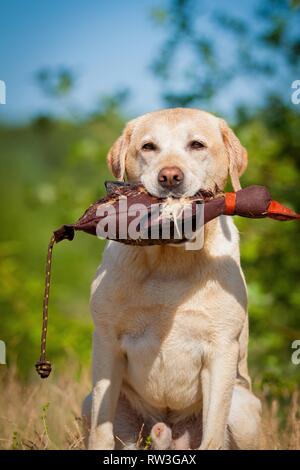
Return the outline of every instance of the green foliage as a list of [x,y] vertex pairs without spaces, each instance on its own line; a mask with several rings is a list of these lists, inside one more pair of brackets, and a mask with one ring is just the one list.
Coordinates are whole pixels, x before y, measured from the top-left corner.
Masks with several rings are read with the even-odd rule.
[[152,444],[152,440],[151,435],[148,435],[146,438],[145,443],[144,450],[148,450],[150,449]]
[[18,432],[14,431],[12,437],[12,442],[11,449],[13,450],[17,450],[21,449],[21,443],[20,438]]
[[[300,269],[298,245],[300,234],[300,227],[298,223],[280,223],[268,220],[252,221],[238,218],[237,223],[241,233],[241,247],[242,261],[249,289],[250,309],[250,363],[254,375],[259,376],[262,382],[272,384],[280,392],[299,383],[300,375],[300,368],[291,363],[291,344],[294,339],[300,338],[300,323],[299,319],[300,303]],[[300,189],[299,185],[300,171],[300,146],[298,134],[300,123],[300,113],[291,108],[287,108],[280,100],[272,98],[262,110],[240,123],[237,129],[238,134],[249,153],[249,166],[242,180],[244,185],[258,183],[267,185],[271,191],[274,198],[299,211],[300,207]]]
[[39,85],[45,94],[54,97],[60,97],[68,95],[71,91],[74,86],[75,82],[75,77],[74,73],[70,70],[64,67],[60,67],[58,70],[54,70],[47,68],[43,68],[36,74],[36,78]]
[[[43,285],[47,245],[53,230],[63,223],[72,222],[78,218],[89,204],[104,194],[104,181],[110,178],[106,165],[107,150],[123,127],[123,120],[114,111],[81,124],[73,124],[41,118],[27,126],[16,128],[0,127],[1,155],[1,200],[2,228],[0,236],[0,303],[1,315],[0,338],[6,342],[8,364],[17,363],[18,369],[24,377],[34,373],[34,363],[38,358],[41,327]],[[62,368],[68,356],[82,358],[82,364],[89,362],[91,343],[91,323],[88,310],[88,303],[90,284],[101,258],[104,243],[96,238],[79,234],[72,243],[64,242],[54,248],[54,253],[49,320],[49,357],[56,367]]]
[[214,110],[218,109],[218,98],[225,95],[230,86],[241,83],[237,80],[243,78],[243,85],[246,91],[243,98],[247,101],[247,87],[252,86],[252,80],[259,80],[259,98],[263,99],[266,94],[274,91],[286,99],[288,95],[288,83],[295,80],[300,70],[300,37],[298,25],[300,18],[299,2],[283,0],[264,0],[253,6],[249,5],[247,16],[239,16],[233,11],[220,3],[217,7],[201,0],[170,0],[165,9],[154,9],[152,16],[158,27],[165,28],[165,39],[152,64],[152,69],[156,76],[161,79],[162,98],[170,106],[184,106],[199,105]]

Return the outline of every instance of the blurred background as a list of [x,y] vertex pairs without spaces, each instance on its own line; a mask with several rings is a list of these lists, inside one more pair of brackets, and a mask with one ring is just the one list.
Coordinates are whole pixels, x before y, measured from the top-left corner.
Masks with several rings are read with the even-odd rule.
[[[10,0],[1,4],[0,21],[0,79],[6,82],[6,104],[0,105],[1,215],[0,250],[0,339],[6,342],[8,367],[0,366],[1,388],[6,388],[10,369],[21,390],[39,381],[34,368],[39,352],[44,271],[47,244],[53,230],[63,223],[73,223],[90,203],[104,194],[103,182],[111,177],[106,167],[106,153],[128,119],[156,108],[177,106],[200,107],[226,118],[249,152],[249,166],[241,184],[263,184],[268,186],[274,198],[300,212],[300,104],[292,102],[292,83],[300,77],[300,0],[250,0],[246,2],[235,0],[140,0],[104,2],[93,0],[54,1],[43,2]],[[249,360],[255,390],[271,400],[275,398],[285,404],[300,382],[300,367],[291,363],[291,343],[300,337],[300,284],[299,223],[236,219],[241,235],[242,263],[249,288],[250,346]],[[70,363],[79,365],[74,373],[78,377],[90,367],[91,339],[92,326],[88,306],[90,284],[101,258],[104,242],[79,233],[71,244],[66,241],[56,247],[54,252],[48,347],[49,355],[55,366],[52,381],[70,371]],[[9,433],[2,440],[17,448],[21,446],[17,431],[11,426]]]

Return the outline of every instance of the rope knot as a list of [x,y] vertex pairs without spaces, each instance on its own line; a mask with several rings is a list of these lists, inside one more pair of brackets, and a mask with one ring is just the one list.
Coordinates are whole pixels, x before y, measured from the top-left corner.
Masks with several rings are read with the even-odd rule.
[[42,379],[46,378],[50,375],[52,368],[51,363],[48,361],[38,361],[35,365],[35,367],[38,373]]

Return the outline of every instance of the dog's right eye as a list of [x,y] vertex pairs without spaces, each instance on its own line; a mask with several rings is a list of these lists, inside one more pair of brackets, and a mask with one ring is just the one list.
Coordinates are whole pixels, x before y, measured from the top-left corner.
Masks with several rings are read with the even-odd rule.
[[189,145],[192,150],[200,150],[206,148],[206,146],[203,142],[196,140],[192,140],[194,141],[191,141]]
[[149,151],[153,151],[157,149],[157,146],[152,142],[145,142],[147,143],[143,144],[142,149],[143,150]]

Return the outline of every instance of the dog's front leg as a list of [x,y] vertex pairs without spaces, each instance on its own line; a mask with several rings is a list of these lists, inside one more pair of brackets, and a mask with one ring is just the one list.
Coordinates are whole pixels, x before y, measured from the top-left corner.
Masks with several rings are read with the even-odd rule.
[[94,334],[93,353],[93,386],[92,397],[91,426],[88,449],[97,450],[114,449],[115,443],[113,431],[113,424],[123,376],[124,368],[124,359],[111,338],[108,338],[96,331]]
[[206,365],[207,373],[202,373],[202,380],[204,379],[202,390],[203,394],[203,436],[200,450],[213,449],[219,449],[224,448],[225,440],[225,436],[227,423],[236,375],[238,356],[238,343],[235,342],[216,348],[208,360]]

